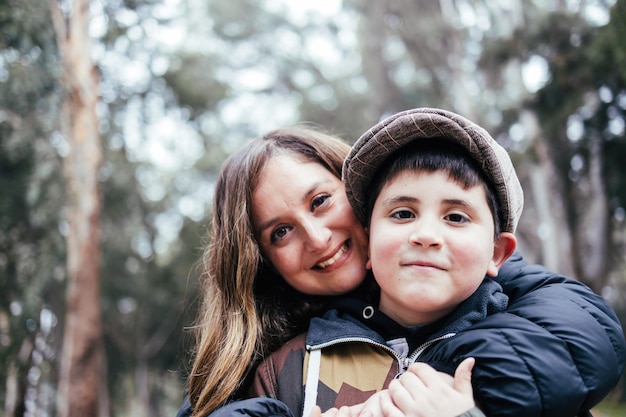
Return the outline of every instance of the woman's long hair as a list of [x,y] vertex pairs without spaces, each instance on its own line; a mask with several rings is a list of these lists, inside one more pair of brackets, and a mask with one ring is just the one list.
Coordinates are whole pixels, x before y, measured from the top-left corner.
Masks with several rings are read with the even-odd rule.
[[231,399],[237,397],[246,386],[244,381],[259,360],[297,334],[305,330],[311,317],[321,312],[326,300],[322,297],[307,296],[292,289],[263,259],[253,233],[251,218],[252,195],[264,166],[273,156],[287,153],[306,161],[319,163],[340,179],[343,160],[350,149],[347,144],[336,138],[311,129],[296,127],[278,130],[251,141],[229,158],[223,166],[216,185],[208,241],[203,255],[201,269],[201,302],[200,311],[194,327],[196,335],[195,355],[189,380],[189,397],[194,410],[192,416],[205,416]]

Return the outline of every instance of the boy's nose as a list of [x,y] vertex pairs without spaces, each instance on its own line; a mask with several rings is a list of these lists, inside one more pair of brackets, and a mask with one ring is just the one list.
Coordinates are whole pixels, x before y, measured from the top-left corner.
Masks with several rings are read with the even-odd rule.
[[417,222],[411,233],[410,232],[409,240],[411,244],[424,247],[425,248],[438,247],[442,247],[442,241],[440,233],[437,232],[437,227],[434,225],[427,222]]

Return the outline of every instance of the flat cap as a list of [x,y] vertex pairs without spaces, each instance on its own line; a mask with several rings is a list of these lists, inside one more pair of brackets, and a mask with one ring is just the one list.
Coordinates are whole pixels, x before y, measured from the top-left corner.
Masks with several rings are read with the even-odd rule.
[[478,163],[493,187],[500,205],[502,231],[514,233],[523,209],[523,191],[508,152],[492,138],[485,129],[459,115],[449,111],[433,108],[417,108],[398,113],[383,120],[364,133],[354,144],[343,165],[343,179],[348,199],[359,219],[364,223],[367,217],[366,208],[367,194],[374,176],[387,157],[400,148],[412,142],[425,138],[444,138],[461,144]]

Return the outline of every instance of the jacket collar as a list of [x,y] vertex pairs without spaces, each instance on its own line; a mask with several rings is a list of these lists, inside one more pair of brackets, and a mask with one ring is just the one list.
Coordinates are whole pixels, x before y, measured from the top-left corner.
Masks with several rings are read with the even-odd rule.
[[490,315],[506,309],[508,302],[508,298],[502,291],[502,287],[496,282],[490,278],[486,278],[475,292],[455,309],[450,315],[435,323],[417,328],[405,328],[396,323],[374,306],[357,298],[342,298],[333,303],[332,308],[321,317],[312,319],[310,325],[306,340],[307,346],[317,346],[344,341],[367,339],[375,343],[385,344],[387,340],[399,337],[410,337],[417,331],[422,334],[427,331],[430,335],[426,337],[419,336],[418,344],[451,332],[457,333],[466,329]]

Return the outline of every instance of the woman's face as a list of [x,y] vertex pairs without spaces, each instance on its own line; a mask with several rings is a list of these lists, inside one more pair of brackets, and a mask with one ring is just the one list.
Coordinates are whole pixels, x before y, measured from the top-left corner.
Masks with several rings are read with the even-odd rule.
[[364,229],[354,214],[347,200],[344,187],[340,179],[318,163],[303,161],[291,155],[278,155],[269,160],[262,172],[252,198],[252,221],[255,235],[263,255],[292,287],[303,293],[314,295],[338,295],[356,288],[364,279],[366,271],[368,240]]

